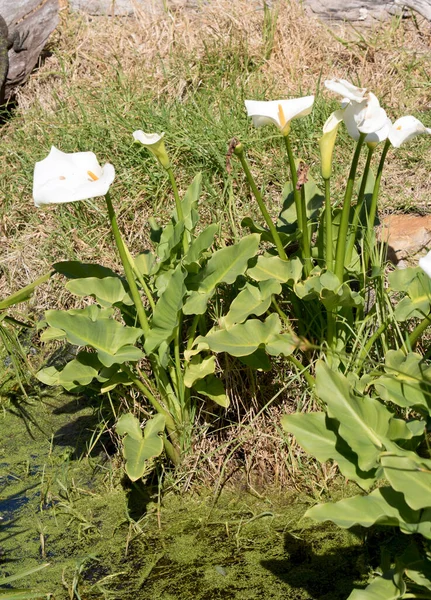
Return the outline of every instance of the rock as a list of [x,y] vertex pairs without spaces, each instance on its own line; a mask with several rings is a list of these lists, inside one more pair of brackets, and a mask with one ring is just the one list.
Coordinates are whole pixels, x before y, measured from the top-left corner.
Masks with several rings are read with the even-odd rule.
[[16,86],[24,82],[36,65],[49,37],[58,24],[59,5],[58,0],[12,0],[0,0],[0,13],[7,23],[10,32],[17,30],[24,35],[29,32],[24,44],[25,50],[16,54],[12,48],[9,52],[9,68],[6,85],[5,95],[6,99],[12,95]]
[[388,243],[388,258],[395,264],[412,257],[431,245],[431,215],[420,216],[418,215],[390,215],[384,218],[378,231],[378,239]]
[[431,0],[395,0],[395,4],[409,8],[417,12],[427,19],[431,21]]
[[91,15],[126,16],[132,16],[137,12],[141,12],[149,14],[157,14],[166,10],[166,6],[170,9],[179,7],[196,8],[200,0],[107,0],[68,0],[70,10],[79,10]]
[[310,11],[323,20],[331,22],[349,21],[369,25],[378,21],[384,20],[394,15],[399,15],[403,13],[403,6],[404,2],[397,3],[396,0],[304,0],[303,4],[310,9]]

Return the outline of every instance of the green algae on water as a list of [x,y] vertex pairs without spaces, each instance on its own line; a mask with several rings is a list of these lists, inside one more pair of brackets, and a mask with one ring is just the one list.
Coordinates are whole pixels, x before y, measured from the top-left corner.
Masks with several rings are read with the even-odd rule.
[[20,407],[6,404],[0,420],[0,513],[2,517],[0,571],[8,575],[49,561],[49,567],[28,577],[24,586],[50,594],[57,600],[101,598],[180,600],[305,599],[344,600],[355,585],[365,580],[367,557],[359,536],[331,525],[315,525],[302,517],[311,500],[296,494],[273,494],[260,499],[243,490],[223,492],[216,504],[210,491],[182,496],[167,492],[160,505],[150,489],[138,483],[132,484],[123,478],[120,461],[105,454],[103,443],[95,444],[89,457],[83,458],[85,448],[94,438],[93,431],[98,425],[98,416],[88,400],[60,396],[56,398],[28,401]]

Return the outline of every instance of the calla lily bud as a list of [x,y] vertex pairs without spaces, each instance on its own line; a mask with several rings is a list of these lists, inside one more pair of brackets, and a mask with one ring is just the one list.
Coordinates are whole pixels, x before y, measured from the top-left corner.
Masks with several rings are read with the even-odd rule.
[[390,129],[388,137],[392,145],[397,148],[414,137],[421,134],[431,134],[431,128],[426,128],[419,120],[412,116],[404,116],[394,122],[394,123]]
[[427,253],[427,255],[419,259],[419,265],[426,274],[431,278],[431,251]]
[[170,168],[170,161],[165,147],[164,140],[164,133],[160,134],[155,133],[149,134],[146,133],[141,130],[136,130],[133,134],[134,139],[144,145],[157,159],[160,163],[166,170]]
[[283,100],[267,101],[260,101],[246,100],[245,104],[248,116],[252,118],[255,127],[259,127],[271,124],[275,124],[283,135],[288,135],[290,130],[290,124],[291,120],[310,114],[314,101],[314,96],[306,96],[306,97]]
[[332,172],[332,158],[339,125],[343,118],[343,110],[338,110],[332,113],[325,123],[323,129],[323,135],[320,139],[319,142],[321,157],[321,174],[324,179],[330,179]]
[[53,146],[48,156],[43,160],[35,164],[33,184],[33,194],[34,202],[37,207],[46,204],[57,204],[83,200],[106,195],[115,177],[115,168],[108,163],[101,167],[94,153],[90,152],[64,153]]

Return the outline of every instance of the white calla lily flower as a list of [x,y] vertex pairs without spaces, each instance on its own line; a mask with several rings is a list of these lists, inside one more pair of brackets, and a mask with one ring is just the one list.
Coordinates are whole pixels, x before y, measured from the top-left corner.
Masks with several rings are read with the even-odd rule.
[[[383,126],[378,129],[367,134],[365,138],[365,143],[378,143],[387,139],[392,123],[385,113],[386,118],[383,122]],[[365,132],[360,130],[355,119],[354,111],[350,110],[349,106],[344,112],[343,119],[349,134],[355,141],[359,140],[360,134]]]
[[166,169],[170,169],[170,162],[165,146],[164,139],[164,133],[159,134],[157,133],[146,133],[141,130],[136,130],[133,134],[134,139],[139,142],[146,147],[155,156],[162,166]]
[[346,107],[344,115],[344,120],[352,117],[355,122],[358,129],[361,133],[369,134],[374,133],[386,125],[388,118],[385,110],[381,107],[377,98],[372,92],[368,92],[362,103],[351,103]]
[[33,184],[33,194],[34,202],[37,207],[46,204],[57,204],[83,200],[106,195],[115,177],[115,171],[114,166],[108,163],[101,167],[94,153],[90,152],[65,153],[52,146],[49,155],[43,160],[35,164]]
[[423,134],[431,135],[431,128],[427,128],[416,118],[410,115],[402,117],[395,121],[390,129],[388,136],[392,146],[397,148],[407,141],[418,135]]
[[426,274],[431,278],[431,251],[429,251],[426,256],[420,258],[419,261],[419,265]]
[[310,114],[314,101],[314,95],[304,97],[284,100],[264,101],[245,100],[245,104],[248,116],[252,118],[255,127],[261,127],[269,124],[273,124],[277,126],[284,136],[289,133],[291,120]]
[[386,112],[380,105],[376,96],[365,88],[359,88],[345,80],[339,79],[325,81],[325,86],[330,90],[340,94],[343,98],[341,104],[344,114],[343,118],[350,136],[357,141],[362,133],[367,134],[365,141],[368,143],[377,143],[387,138],[390,124]]
[[343,104],[347,103],[348,101],[359,102],[359,103],[363,101],[364,97],[367,92],[367,88],[360,88],[343,79],[335,79],[331,80],[326,80],[324,83],[326,88],[336,93],[340,94],[343,98]]

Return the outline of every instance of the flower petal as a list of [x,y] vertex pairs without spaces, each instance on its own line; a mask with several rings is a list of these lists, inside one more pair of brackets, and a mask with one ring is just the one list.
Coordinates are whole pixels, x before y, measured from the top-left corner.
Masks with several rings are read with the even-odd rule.
[[431,277],[431,251],[427,253],[427,255],[419,259],[419,265],[426,274],[430,277]]
[[144,132],[142,130],[138,130],[132,133],[135,140],[141,143],[155,156],[162,166],[166,169],[170,169],[170,162],[169,157],[166,150],[164,140],[164,133],[159,134],[157,133],[153,133],[149,134]]
[[354,117],[360,132],[368,134],[373,133],[381,129],[386,123],[388,118],[385,110],[381,107],[377,98],[372,92],[368,92],[363,103],[356,105],[356,108],[363,106],[362,110],[357,110]]
[[396,121],[395,121],[390,130],[388,136],[391,143],[394,147],[400,147],[402,144],[416,136],[422,134],[431,134],[431,129],[426,127],[416,118],[410,115],[402,117]]
[[359,138],[361,133],[367,134],[364,142],[371,143],[375,143],[383,140],[387,138],[389,131],[390,122],[384,109],[380,107],[379,102],[375,95],[369,92],[364,100],[360,103],[352,102],[348,104],[344,111],[344,121],[349,134],[356,142]]
[[352,84],[344,79],[334,79],[332,80],[326,80],[324,83],[326,88],[330,90],[343,96],[344,101],[347,99],[351,101],[358,102],[362,102],[362,101],[367,90],[366,88],[360,88]]
[[153,146],[159,144],[163,138],[165,134],[150,133],[150,134],[146,133],[141,130],[137,130],[132,134],[135,140],[140,142],[146,146]]
[[252,118],[254,126],[259,127],[270,124],[275,124],[281,131],[292,119],[307,115],[311,112],[314,101],[314,95],[303,97],[283,100],[265,101],[260,101],[246,100],[245,104],[248,116]]
[[93,152],[64,153],[53,146],[48,156],[43,160],[35,164],[33,186],[33,193],[34,203],[38,207],[44,204],[54,204],[72,202],[105,195],[108,191],[115,177],[115,170],[113,166],[107,163],[102,168]]
[[275,124],[279,129],[281,126],[279,116],[279,105],[282,101],[261,101],[245,100],[245,104],[248,116],[252,118],[253,123],[256,128],[270,124]]

